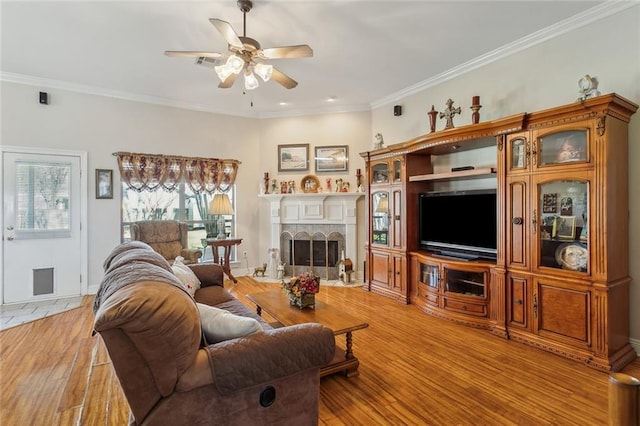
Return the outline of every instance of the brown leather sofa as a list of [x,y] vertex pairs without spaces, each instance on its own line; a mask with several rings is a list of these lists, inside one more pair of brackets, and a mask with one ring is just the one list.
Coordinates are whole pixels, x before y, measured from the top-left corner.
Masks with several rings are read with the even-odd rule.
[[130,425],[314,425],[318,423],[320,368],[331,360],[335,346],[333,331],[319,324],[310,323],[274,329],[223,288],[223,271],[217,264],[190,265],[203,285],[195,294],[196,301],[228,310],[236,314],[256,318],[265,331],[211,345],[204,343],[198,309],[194,300],[173,274],[167,261],[142,242],[135,241],[117,246],[104,263],[105,275],[94,301],[95,322],[94,329],[101,335],[131,410]]
[[170,262],[173,262],[176,257],[181,256],[184,258],[183,263],[187,264],[196,263],[203,253],[199,248],[188,248],[188,231],[186,223],[173,220],[150,220],[148,221],[139,221],[131,224],[131,239],[145,242]]

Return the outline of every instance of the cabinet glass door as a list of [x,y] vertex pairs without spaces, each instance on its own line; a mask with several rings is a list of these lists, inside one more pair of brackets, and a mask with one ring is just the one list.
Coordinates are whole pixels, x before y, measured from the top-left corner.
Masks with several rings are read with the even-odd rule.
[[389,182],[389,173],[388,166],[387,162],[380,162],[372,165],[371,170],[371,184],[385,183]]
[[439,272],[439,268],[436,266],[423,263],[420,263],[420,276],[419,278],[421,282],[429,287],[436,289],[438,288],[439,278],[440,280]]
[[529,154],[527,145],[527,141],[525,137],[517,137],[510,140],[508,145],[509,159],[509,170],[512,171],[519,170],[523,170],[527,168],[529,164]]
[[372,244],[387,245],[389,244],[389,193],[385,191],[372,193]]
[[586,162],[588,159],[588,148],[587,144],[588,138],[588,130],[568,130],[553,133],[538,137],[537,144],[537,149],[539,156],[539,166],[553,165],[563,163]]
[[581,272],[588,271],[589,254],[588,239],[589,207],[589,181],[569,180],[557,180],[538,185],[538,192],[539,196],[537,220],[539,224],[539,246],[538,260],[539,266]]
[[445,291],[469,296],[485,297],[485,274],[482,272],[464,271],[460,270],[445,268]]
[[401,160],[399,159],[394,159],[393,162],[393,181],[396,182],[400,182],[401,180]]

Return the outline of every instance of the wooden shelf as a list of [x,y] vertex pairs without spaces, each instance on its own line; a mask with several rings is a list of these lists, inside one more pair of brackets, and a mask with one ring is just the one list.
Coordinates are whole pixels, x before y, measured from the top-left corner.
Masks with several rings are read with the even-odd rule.
[[452,172],[418,175],[409,177],[409,182],[422,181],[447,180],[470,179],[485,178],[494,176],[498,169],[491,167],[484,167],[470,170],[456,171]]

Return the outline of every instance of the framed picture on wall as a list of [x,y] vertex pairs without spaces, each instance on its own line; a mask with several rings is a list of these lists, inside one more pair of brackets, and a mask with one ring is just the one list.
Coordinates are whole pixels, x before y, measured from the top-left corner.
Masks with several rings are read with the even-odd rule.
[[113,171],[109,169],[96,169],[95,187],[96,193],[96,199],[113,199]]
[[308,171],[309,167],[309,144],[292,144],[288,145],[278,145],[278,172],[299,171]]
[[315,166],[316,172],[333,172],[348,171],[348,145],[341,145],[339,146],[320,146],[315,148]]

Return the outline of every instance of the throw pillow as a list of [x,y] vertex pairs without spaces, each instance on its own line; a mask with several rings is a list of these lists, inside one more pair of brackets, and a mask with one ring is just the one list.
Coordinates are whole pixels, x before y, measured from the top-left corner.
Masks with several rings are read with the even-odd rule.
[[192,297],[194,296],[195,292],[199,289],[201,285],[200,281],[193,271],[186,265],[182,261],[183,257],[179,257],[175,259],[172,268],[173,272],[183,284]]
[[200,303],[196,303],[200,314],[201,323],[203,332],[208,343],[212,344],[227,340],[250,335],[259,332],[263,331],[262,325],[256,319],[233,314],[225,310]]

